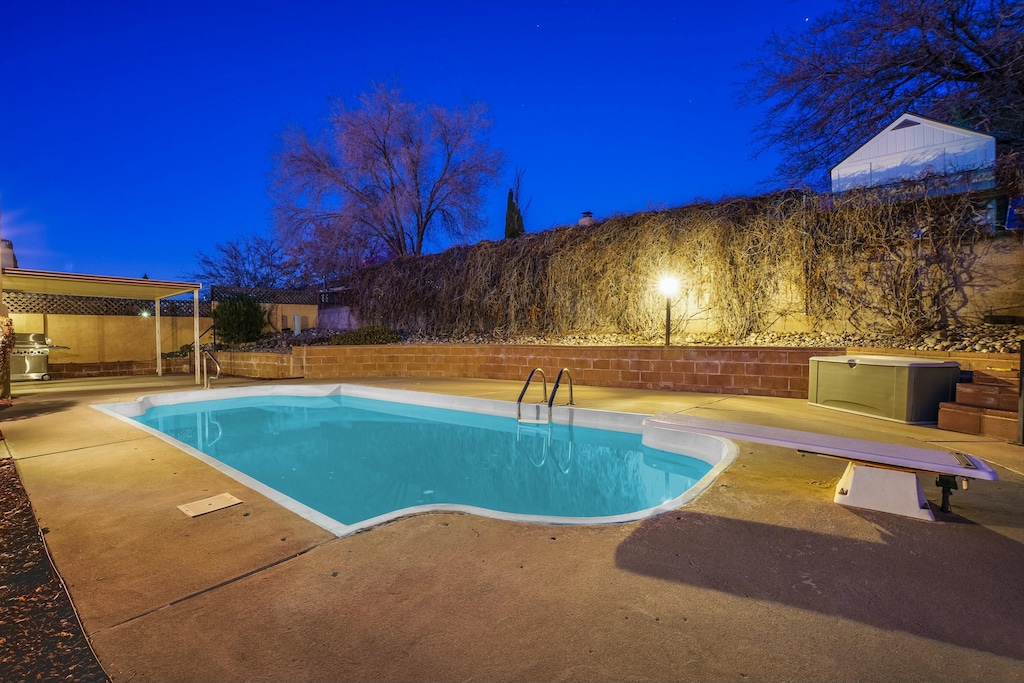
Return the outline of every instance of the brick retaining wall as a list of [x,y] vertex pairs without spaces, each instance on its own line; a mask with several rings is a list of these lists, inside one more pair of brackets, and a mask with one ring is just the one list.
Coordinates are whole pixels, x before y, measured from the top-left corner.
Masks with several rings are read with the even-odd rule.
[[[296,347],[291,355],[218,352],[224,374],[280,379],[286,375],[311,379],[339,379],[369,377],[437,377],[523,380],[534,367],[542,367],[552,380],[560,368],[569,367],[577,385],[807,398],[809,358],[815,355],[835,355],[845,353],[843,348],[687,347],[605,347],[453,344],[444,345],[330,346]],[[265,356],[278,356],[283,359],[276,364]]]
[[[281,379],[304,378],[303,353],[303,347],[294,347],[292,354],[287,354],[267,352],[229,352],[219,351],[214,354],[221,366],[221,374],[228,375],[266,379]],[[211,363],[208,367],[211,373],[215,372]]]
[[[377,377],[436,377],[523,380],[534,367],[542,367],[552,381],[560,368],[569,367],[576,385],[801,398],[808,398],[809,357],[820,355],[899,355],[956,360],[964,370],[982,371],[1017,365],[1018,355],[830,347],[808,348],[778,347],[609,347],[452,344],[446,345],[324,346],[294,347],[291,354],[217,351],[216,355],[224,375],[269,379],[339,379]],[[127,361],[111,363],[77,364],[49,364],[53,378],[156,375],[155,361]],[[178,358],[164,360],[165,374],[191,373],[189,359]]]
[[[156,360],[147,361],[124,361],[85,363],[48,363],[49,375],[54,379],[147,375],[156,375]],[[167,374],[190,373],[192,370],[189,358],[163,359],[163,372]]]
[[961,351],[941,351],[886,349],[851,347],[846,351],[850,355],[894,355],[908,357],[919,357],[924,359],[945,360],[951,360],[959,363],[961,370],[968,371],[1009,370],[1015,370],[1019,368],[1019,353],[984,353]]

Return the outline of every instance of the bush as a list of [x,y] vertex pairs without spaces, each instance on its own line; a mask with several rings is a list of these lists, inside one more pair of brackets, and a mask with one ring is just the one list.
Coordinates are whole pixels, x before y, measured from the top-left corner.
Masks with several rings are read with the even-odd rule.
[[261,306],[258,300],[248,295],[241,294],[219,301],[212,312],[212,316],[216,335],[219,341],[229,344],[251,342],[260,338],[264,328],[268,323],[268,314]]
[[367,326],[331,337],[331,345],[378,345],[399,343],[402,341],[398,333],[384,326]]

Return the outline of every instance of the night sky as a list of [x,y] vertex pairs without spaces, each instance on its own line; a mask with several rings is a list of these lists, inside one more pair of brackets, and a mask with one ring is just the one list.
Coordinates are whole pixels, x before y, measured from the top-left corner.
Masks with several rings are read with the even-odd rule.
[[196,269],[194,255],[247,234],[271,232],[268,181],[280,133],[290,124],[315,129],[327,115],[330,97],[354,98],[374,81],[397,82],[409,99],[455,107],[474,100],[488,104],[492,119],[491,144],[505,152],[504,180],[488,194],[486,240],[503,236],[506,193],[516,166],[525,168],[524,197],[533,200],[525,216],[528,232],[574,223],[585,209],[600,217],[764,191],[778,158],[770,152],[752,161],[759,110],[735,104],[747,72],[742,69],[773,30],[799,30],[834,3],[805,0],[714,3],[567,0],[563,2],[183,2],[8,2],[0,14],[0,193],[3,238],[12,239],[21,268],[179,280]]

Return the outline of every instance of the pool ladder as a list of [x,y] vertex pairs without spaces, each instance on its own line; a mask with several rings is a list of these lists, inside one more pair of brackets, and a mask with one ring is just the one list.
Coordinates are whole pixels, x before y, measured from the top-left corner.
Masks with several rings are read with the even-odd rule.
[[521,423],[546,423],[540,419],[526,420],[522,418],[521,406],[525,395],[536,373],[540,373],[543,383],[543,403],[547,403],[547,424],[551,424],[552,410],[557,392],[564,376],[568,380],[569,392],[569,401],[567,405],[574,405],[573,383],[571,374],[568,368],[562,367],[557,376],[549,398],[547,391],[546,375],[540,367],[532,369],[526,380],[517,401],[517,420]]
[[[202,350],[202,372],[204,380],[204,389],[210,389],[212,380],[220,378],[221,370],[220,364],[214,356],[209,350]],[[207,364],[208,359],[212,361],[216,368],[216,374],[212,379],[209,375]]]
[[[558,372],[550,397],[547,392],[547,384],[545,372],[540,367],[532,369],[517,400],[517,421],[516,448],[523,444],[524,436],[532,434],[543,438],[538,460],[535,449],[528,450],[528,456],[534,467],[541,467],[545,462],[552,448],[552,410],[558,389],[564,376],[568,380],[570,395],[568,405],[574,405],[573,384],[571,374],[567,367]],[[539,372],[543,382],[543,403],[547,403],[547,419],[523,419],[521,408],[523,399],[534,377]],[[573,458],[574,444],[570,435],[568,442],[568,450],[561,458],[556,452],[555,461],[557,466],[564,473],[568,473]],[[572,426],[571,421],[568,426],[571,434]]]

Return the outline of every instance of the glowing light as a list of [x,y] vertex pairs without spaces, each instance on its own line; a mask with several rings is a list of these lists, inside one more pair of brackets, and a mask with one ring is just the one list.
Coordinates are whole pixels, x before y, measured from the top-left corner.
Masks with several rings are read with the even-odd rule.
[[659,290],[665,297],[666,314],[665,327],[665,346],[669,347],[671,339],[671,305],[672,297],[678,295],[680,288],[680,284],[677,278],[670,276],[663,276],[659,282]]
[[669,297],[677,295],[680,289],[680,284],[677,278],[669,276],[664,276],[659,282],[659,290],[664,296]]
[[150,317],[151,313],[147,310],[143,309],[145,310],[140,311],[140,314],[139,314],[142,318],[146,318]]

